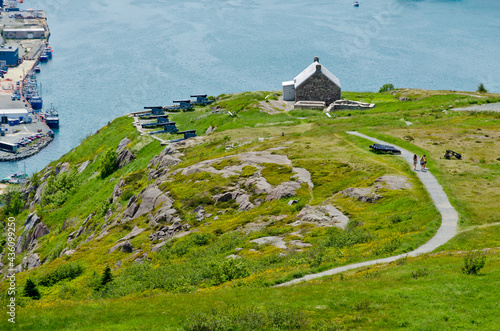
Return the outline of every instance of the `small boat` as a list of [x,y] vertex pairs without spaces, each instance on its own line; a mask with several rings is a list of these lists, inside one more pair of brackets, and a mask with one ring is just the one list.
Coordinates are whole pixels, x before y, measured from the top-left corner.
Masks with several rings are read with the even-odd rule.
[[40,56],[39,58],[40,62],[47,62],[49,58],[47,54],[44,51]]
[[41,67],[38,65],[39,66],[35,66],[34,71],[38,73],[41,72]]
[[358,1],[354,1],[353,4],[353,6],[358,7],[359,7],[359,2]]
[[24,182],[27,180],[28,176],[27,174],[13,174],[11,175],[6,177],[0,180],[1,184],[2,183],[19,184]]

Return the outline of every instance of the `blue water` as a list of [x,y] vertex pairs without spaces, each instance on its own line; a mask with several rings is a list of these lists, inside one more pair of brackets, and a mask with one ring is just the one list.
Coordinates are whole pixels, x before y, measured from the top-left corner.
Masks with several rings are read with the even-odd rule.
[[[43,97],[46,105],[54,104],[60,111],[61,125],[55,141],[39,154],[25,161],[29,173],[39,170],[80,143],[82,139],[116,117],[149,105],[169,105],[173,99],[186,98],[195,93],[219,94],[252,90],[279,90],[282,81],[290,80],[311,63],[314,56],[320,56],[320,62],[339,78],[345,91],[376,91],[385,83],[392,83],[397,87],[415,87],[429,89],[472,90],[482,81],[490,91],[500,92],[500,2],[481,0],[360,0],[360,8],[353,8],[351,0],[334,0],[322,2],[297,0],[212,0],[184,1],[162,0],[87,0],[84,5],[81,1],[60,0],[26,1],[23,7],[46,10],[51,31],[51,44],[55,51],[52,62],[43,65],[37,80],[43,84]],[[17,171],[17,163],[0,163],[0,177]]]

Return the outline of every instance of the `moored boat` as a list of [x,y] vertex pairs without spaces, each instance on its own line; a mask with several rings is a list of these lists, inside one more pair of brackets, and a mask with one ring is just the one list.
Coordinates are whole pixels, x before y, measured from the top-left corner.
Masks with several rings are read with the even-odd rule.
[[353,4],[353,6],[358,7],[359,7],[359,2],[358,1],[354,1]]
[[41,115],[47,125],[51,128],[58,128],[59,126],[59,120],[58,111],[51,104],[51,108],[47,111],[43,112]]

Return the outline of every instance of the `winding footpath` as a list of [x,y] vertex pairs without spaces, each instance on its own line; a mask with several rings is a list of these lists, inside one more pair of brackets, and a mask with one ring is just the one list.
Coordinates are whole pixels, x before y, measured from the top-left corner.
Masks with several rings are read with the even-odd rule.
[[[428,171],[417,171],[417,175],[428,191],[431,197],[442,217],[441,225],[435,236],[431,238],[428,242],[411,252],[385,258],[362,262],[330,269],[319,273],[307,275],[288,282],[276,285],[276,287],[289,286],[298,283],[347,271],[353,269],[372,265],[392,262],[407,256],[413,257],[422,254],[431,252],[438,247],[446,243],[456,235],[458,224],[458,214],[449,201],[447,196],[443,190],[442,186],[438,183],[435,177]],[[354,131],[348,131],[347,133],[361,137],[379,144],[389,145],[401,150],[401,155],[413,168],[413,154],[399,147]]]

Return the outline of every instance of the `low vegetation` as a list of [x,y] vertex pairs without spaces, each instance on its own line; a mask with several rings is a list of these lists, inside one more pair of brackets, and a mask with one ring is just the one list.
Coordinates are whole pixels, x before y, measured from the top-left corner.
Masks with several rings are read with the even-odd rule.
[[[306,330],[424,328],[432,325],[439,329],[477,328],[493,329],[499,316],[489,311],[500,298],[494,289],[499,279],[498,238],[500,162],[499,114],[493,113],[452,112],[449,108],[500,101],[499,94],[398,89],[387,83],[380,93],[344,92],[344,98],[377,104],[372,110],[339,110],[334,118],[328,118],[320,112],[309,110],[278,111],[274,116],[260,110],[258,102],[277,98],[279,92],[257,92],[218,96],[212,105],[171,115],[179,128],[194,129],[202,135],[210,125],[216,132],[177,146],[179,154],[166,154],[165,147],[151,137],[138,135],[129,117],[119,117],[30,179],[31,191],[8,189],[2,197],[2,215],[16,215],[17,235],[27,239],[33,230],[23,233],[28,215],[35,212],[48,231],[14,260],[17,266],[36,254],[42,265],[17,274],[17,281],[25,285],[24,296],[18,298],[20,314],[19,327],[27,329],[129,329],[133,328],[203,330]],[[429,240],[440,226],[440,216],[413,169],[401,158],[369,152],[370,141],[344,133],[353,129],[396,144],[418,155],[427,154],[430,171],[436,176],[460,215],[460,233],[433,254],[402,259],[388,265],[361,268],[289,288],[275,288],[271,286],[330,268],[410,252]],[[346,228],[305,220],[298,215],[306,209],[332,205],[349,218]],[[167,197],[142,215],[124,216],[134,206],[148,203],[144,191],[154,186]],[[275,188],[285,182],[294,187],[294,192],[274,200],[256,184],[257,178]],[[127,147],[136,158],[121,168],[116,167],[116,148],[123,138],[131,139]],[[379,198],[366,203],[346,194],[348,188],[366,189]],[[405,188],[392,189],[379,179],[388,175],[402,179]],[[165,240],[149,238],[177,223],[182,227]],[[150,161],[159,154],[181,158],[167,167]],[[462,160],[442,158],[447,148],[463,154]],[[265,162],[240,157],[245,154],[266,153]],[[154,220],[161,210],[176,209],[172,217]],[[247,195],[247,208],[230,192]],[[111,248],[128,241],[131,250]],[[1,302],[8,299],[2,283]],[[322,220],[335,216],[323,211]],[[122,239],[138,229],[143,232]],[[0,238],[2,247],[6,242],[4,233]],[[306,181],[297,174],[307,172]]]

